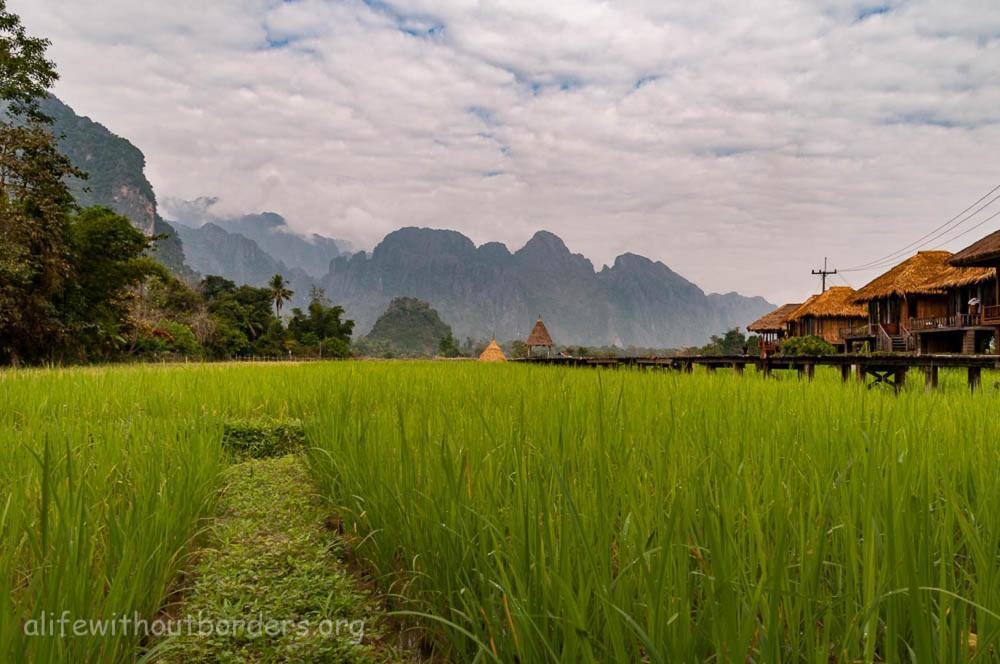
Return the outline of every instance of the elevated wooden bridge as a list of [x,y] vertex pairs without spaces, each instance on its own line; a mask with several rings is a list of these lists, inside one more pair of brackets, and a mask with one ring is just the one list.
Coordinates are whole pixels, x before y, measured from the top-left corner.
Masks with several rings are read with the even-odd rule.
[[513,360],[519,362],[574,367],[608,368],[623,367],[669,370],[691,373],[696,365],[711,371],[724,367],[742,373],[749,365],[766,376],[775,371],[796,371],[800,376],[812,381],[816,366],[838,367],[844,382],[852,379],[867,383],[869,387],[884,385],[898,390],[904,385],[909,369],[920,370],[923,374],[926,388],[932,389],[938,386],[939,369],[944,368],[966,369],[969,388],[974,390],[980,387],[983,369],[1000,369],[1000,355],[968,355],[906,354],[876,355],[838,354],[825,356],[783,356],[761,357],[737,355],[729,356],[610,357],[576,357],[558,356],[525,358]]

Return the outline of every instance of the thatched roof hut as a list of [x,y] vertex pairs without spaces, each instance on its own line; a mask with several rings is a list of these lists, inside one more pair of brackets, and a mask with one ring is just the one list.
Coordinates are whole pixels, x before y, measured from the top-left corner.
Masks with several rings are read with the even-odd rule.
[[1000,264],[1000,231],[995,231],[951,256],[948,261],[950,265],[957,267],[991,267]]
[[538,346],[550,348],[554,345],[551,337],[540,316],[539,317],[527,339],[526,346],[533,347]]
[[951,253],[947,251],[921,251],[877,277],[855,293],[854,301],[860,303],[894,296],[903,297],[910,295],[943,295],[947,289],[978,283],[990,279],[994,274],[993,269],[956,267],[950,264]]
[[747,326],[748,331],[756,333],[779,332],[784,331],[788,317],[803,304],[801,303],[789,303],[781,306],[760,318]]
[[829,288],[823,293],[812,296],[804,303],[787,316],[787,322],[793,322],[807,317],[818,318],[864,318],[867,314],[866,308],[855,303],[855,292],[852,288],[845,286],[835,286]]
[[507,358],[494,338],[478,358],[480,362],[506,362]]

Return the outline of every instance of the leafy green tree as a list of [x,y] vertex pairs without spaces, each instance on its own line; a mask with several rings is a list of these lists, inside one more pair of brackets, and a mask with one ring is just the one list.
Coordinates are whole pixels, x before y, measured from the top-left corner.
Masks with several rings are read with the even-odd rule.
[[455,339],[451,331],[450,331],[443,337],[442,337],[438,347],[438,353],[440,356],[452,358],[461,356],[461,352]]
[[314,352],[323,357],[346,357],[349,353],[351,336],[355,322],[343,319],[344,311],[341,306],[329,306],[324,291],[314,287],[310,292],[311,299],[307,313],[298,308],[293,309],[288,325],[289,334],[299,347],[300,352]]
[[47,119],[39,109],[39,101],[57,77],[53,64],[45,56],[49,41],[27,35],[18,17],[7,10],[5,0],[0,0],[0,103],[4,108],[0,129],[0,290],[0,362],[38,361],[66,341],[66,330],[59,305],[70,276],[69,219],[75,205],[65,181],[70,175],[82,176],[57,149],[53,137],[47,128]]
[[697,354],[716,356],[749,354],[750,349],[747,337],[737,328],[726,331],[722,336],[716,335],[712,335],[708,344],[697,350]]
[[80,357],[110,356],[125,345],[129,311],[129,301],[146,277],[155,274],[166,274],[164,269],[144,254],[151,242],[124,217],[106,208],[88,208],[73,219],[70,228],[71,260],[74,277],[66,289],[64,310],[72,344]]
[[820,337],[816,336],[805,336],[803,337],[793,337],[782,342],[780,349],[781,354],[790,356],[801,355],[818,356],[836,354],[836,348]]
[[207,275],[199,284],[200,291],[207,300],[214,300],[224,295],[233,293],[236,289],[236,284],[232,281],[217,275]]
[[268,283],[268,287],[274,304],[276,317],[280,318],[281,310],[284,302],[290,299],[295,293],[288,288],[288,283],[281,274],[275,274]]

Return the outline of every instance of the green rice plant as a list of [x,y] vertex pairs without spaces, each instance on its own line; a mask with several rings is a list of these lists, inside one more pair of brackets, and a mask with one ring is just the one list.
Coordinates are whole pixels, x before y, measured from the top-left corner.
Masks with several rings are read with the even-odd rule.
[[695,375],[519,366],[396,364],[354,367],[310,426],[312,472],[344,517],[357,549],[402,614],[419,617],[442,654],[457,661],[958,661],[993,658],[1000,627],[1000,517],[994,507],[1000,499],[998,393],[990,388],[970,395],[959,372],[942,374],[942,390],[928,394],[914,378],[899,395],[840,381],[835,371],[819,370],[815,381],[698,371]]
[[[118,638],[90,635],[89,620],[117,620],[123,615],[153,618],[174,577],[201,518],[211,510],[221,457],[218,443],[220,427],[196,409],[186,412],[168,387],[177,387],[174,376],[153,370],[80,370],[53,372],[11,372],[0,374],[0,450],[0,583],[10,591],[0,603],[0,661],[71,662],[107,662],[132,660],[141,639],[136,636]],[[106,624],[100,629],[120,631],[123,626]]]
[[300,420],[306,428],[310,473],[344,521],[347,538],[396,611],[421,624],[440,656],[457,661],[937,661],[992,660],[1000,650],[1000,539],[999,424],[995,415],[1000,399],[994,374],[984,374],[983,389],[970,394],[962,372],[941,371],[940,389],[927,393],[916,371],[900,393],[841,382],[837,371],[819,368],[813,383],[787,374],[634,371],[459,363],[356,363],[295,365],[190,365],[0,372],[0,580],[10,591],[0,603],[0,661],[89,662],[133,661],[146,644],[136,635],[31,636],[24,627],[44,614],[96,620],[133,612],[152,619],[179,585],[188,552],[213,509],[226,454],[221,444],[227,422]]
[[297,419],[274,420],[269,418],[259,419],[250,419],[242,418],[225,422],[222,440],[223,447],[236,459],[258,459],[281,456],[301,451],[305,440],[305,432],[302,422]]

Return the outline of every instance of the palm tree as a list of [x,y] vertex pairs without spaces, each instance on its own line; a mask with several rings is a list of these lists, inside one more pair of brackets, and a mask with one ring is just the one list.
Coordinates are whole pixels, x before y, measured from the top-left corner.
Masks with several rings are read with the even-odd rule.
[[288,288],[288,283],[281,274],[275,274],[268,283],[268,287],[275,306],[276,316],[280,319],[280,313],[283,303],[289,300],[295,293]]

